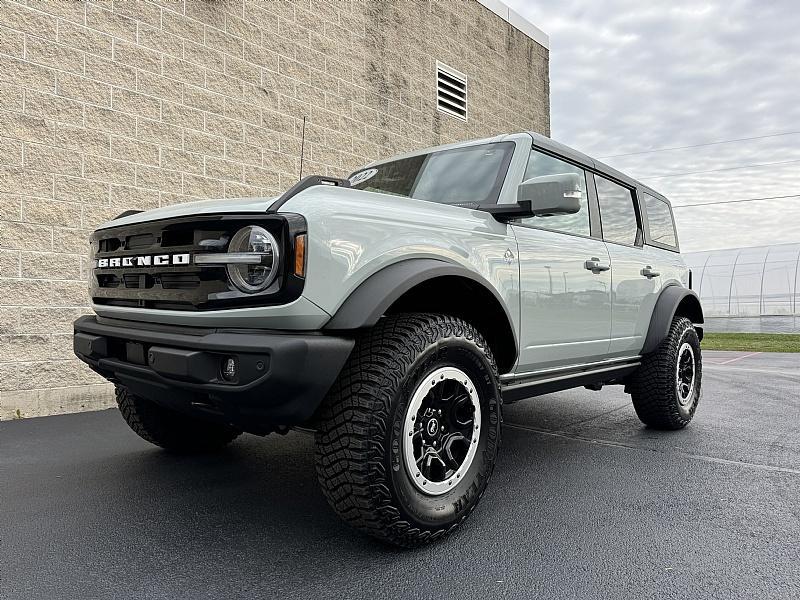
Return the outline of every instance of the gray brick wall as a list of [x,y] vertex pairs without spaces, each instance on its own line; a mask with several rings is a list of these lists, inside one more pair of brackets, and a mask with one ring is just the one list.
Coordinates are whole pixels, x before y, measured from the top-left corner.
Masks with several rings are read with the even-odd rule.
[[[307,116],[304,172],[342,175],[367,161],[419,147],[525,129],[549,133],[548,51],[475,0],[258,0],[27,0],[0,0],[0,419],[99,408],[110,404],[109,386],[71,355],[71,322],[88,311],[86,240],[94,227],[127,209],[145,209],[202,198],[276,195],[297,180],[302,117]],[[438,59],[469,76],[469,121],[465,123],[435,111],[435,64]]]

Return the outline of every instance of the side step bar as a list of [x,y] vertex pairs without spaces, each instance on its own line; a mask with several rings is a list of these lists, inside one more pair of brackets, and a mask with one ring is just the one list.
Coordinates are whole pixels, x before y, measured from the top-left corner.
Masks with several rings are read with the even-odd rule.
[[572,388],[618,381],[636,370],[640,364],[640,356],[622,361],[614,361],[615,364],[601,363],[593,365],[585,365],[560,369],[547,370],[537,373],[526,374],[516,377],[512,376],[501,376],[501,392],[505,403],[511,403],[528,398]]

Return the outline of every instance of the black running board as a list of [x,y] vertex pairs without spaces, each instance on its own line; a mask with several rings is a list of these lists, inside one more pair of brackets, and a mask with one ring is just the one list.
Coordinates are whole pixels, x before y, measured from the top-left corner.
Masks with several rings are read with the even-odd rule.
[[641,365],[638,358],[632,361],[605,366],[600,366],[588,369],[579,367],[575,370],[563,371],[556,374],[550,373],[543,373],[538,376],[526,376],[524,380],[513,379],[501,384],[502,397],[505,403],[510,403],[545,394],[583,386],[616,382],[635,371]]

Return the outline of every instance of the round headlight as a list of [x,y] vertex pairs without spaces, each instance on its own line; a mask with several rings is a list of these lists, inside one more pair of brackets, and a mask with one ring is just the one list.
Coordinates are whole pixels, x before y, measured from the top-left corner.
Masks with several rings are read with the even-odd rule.
[[279,247],[274,237],[264,228],[257,226],[248,226],[239,230],[232,238],[228,248],[228,253],[237,257],[237,261],[229,263],[227,267],[228,276],[233,284],[243,292],[254,293],[263,291],[272,283],[278,273],[279,255]]

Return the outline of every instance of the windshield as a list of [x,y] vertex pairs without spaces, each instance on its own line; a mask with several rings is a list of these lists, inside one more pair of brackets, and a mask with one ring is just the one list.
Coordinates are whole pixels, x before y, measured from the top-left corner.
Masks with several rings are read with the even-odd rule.
[[356,189],[378,192],[453,205],[469,206],[496,202],[505,177],[514,147],[514,142],[498,142],[429,153],[384,163],[355,172],[350,178],[351,186]]

